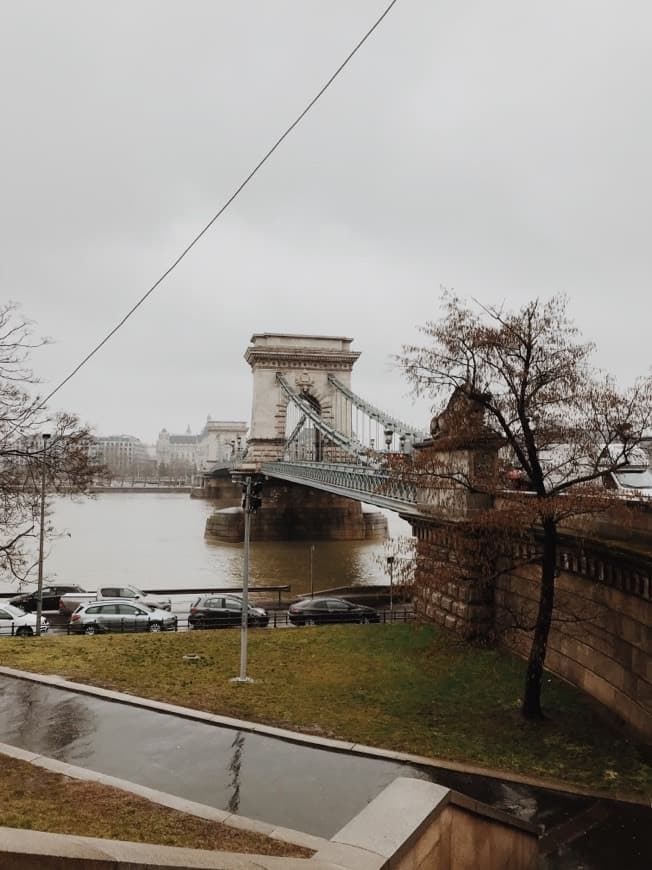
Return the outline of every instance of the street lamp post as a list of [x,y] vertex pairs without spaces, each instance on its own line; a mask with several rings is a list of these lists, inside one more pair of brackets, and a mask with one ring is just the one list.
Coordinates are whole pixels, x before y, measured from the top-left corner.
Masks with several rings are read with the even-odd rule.
[[310,590],[311,598],[315,597],[314,596],[313,571],[313,560],[314,550],[315,548],[313,543],[310,547]]
[[245,475],[243,480],[241,474],[235,473],[232,479],[236,482],[242,482],[243,489],[244,531],[243,578],[241,638],[240,675],[233,680],[237,682],[252,683],[253,679],[247,676],[247,661],[249,594],[249,559],[251,516],[261,504],[260,494],[263,482],[259,479],[254,481],[251,474]]
[[387,556],[387,565],[389,570],[390,586],[390,621],[393,621],[393,570],[394,556]]
[[36,628],[36,636],[40,637],[41,633],[42,613],[43,566],[44,558],[44,534],[45,510],[46,468],[47,443],[50,437],[50,433],[43,433],[42,438],[43,442],[42,459],[41,487],[40,502],[40,523],[39,546],[37,595]]
[[241,631],[241,653],[240,674],[237,680],[241,682],[253,682],[247,675],[248,608],[249,564],[249,556],[251,513],[250,508],[252,476],[247,476],[245,482],[244,505],[244,541],[243,574],[242,614]]

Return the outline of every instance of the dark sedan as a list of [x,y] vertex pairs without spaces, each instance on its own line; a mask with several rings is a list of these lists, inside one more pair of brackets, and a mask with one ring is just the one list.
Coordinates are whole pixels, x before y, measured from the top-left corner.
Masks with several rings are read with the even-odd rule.
[[[190,628],[195,629],[222,628],[233,626],[240,626],[242,622],[242,599],[217,595],[206,595],[201,597],[191,606],[188,620]],[[249,605],[247,625],[253,627],[267,627],[270,618],[264,609]]]
[[312,598],[293,603],[288,610],[289,621],[293,624],[299,626],[310,624],[346,623],[361,623],[380,622],[380,617],[376,610],[366,605],[356,604],[340,598]]
[[[68,593],[83,593],[84,591],[80,586],[70,585],[54,585],[42,587],[42,611],[54,611],[58,610],[60,596]],[[10,603],[26,612],[33,612],[37,610],[37,591],[32,592],[19,595],[11,599]]]

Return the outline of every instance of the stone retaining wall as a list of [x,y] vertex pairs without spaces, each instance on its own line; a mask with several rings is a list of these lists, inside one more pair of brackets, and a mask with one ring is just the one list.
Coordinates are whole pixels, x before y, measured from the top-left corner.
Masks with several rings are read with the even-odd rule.
[[[652,559],[642,554],[598,541],[590,541],[564,534],[557,553],[556,609],[549,639],[546,667],[599,701],[647,741],[652,742]],[[480,578],[463,582],[447,582],[436,576],[438,565],[454,558],[450,537],[450,524],[424,519],[412,522],[417,542],[417,571],[418,607],[426,618],[468,639],[497,642],[525,658],[529,651],[532,633],[526,629],[533,625],[538,605],[540,568],[537,564],[512,569],[501,574],[495,583],[488,584]],[[533,555],[534,545],[524,544],[517,560],[524,564]]]
[[[556,609],[549,637],[546,667],[598,700],[646,739],[652,741],[652,605],[648,601],[566,570],[561,572],[556,582]],[[539,584],[536,566],[502,575],[498,581],[496,591],[496,624],[501,642],[510,649],[525,657],[529,650],[531,637],[529,632],[513,627],[513,614],[522,625],[531,622],[538,603]]]

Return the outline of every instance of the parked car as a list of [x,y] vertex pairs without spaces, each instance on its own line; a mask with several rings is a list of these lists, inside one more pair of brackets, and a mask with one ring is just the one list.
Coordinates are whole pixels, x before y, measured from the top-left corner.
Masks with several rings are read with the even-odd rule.
[[307,624],[347,623],[359,623],[380,622],[380,617],[377,611],[366,605],[356,604],[340,598],[308,598],[291,604],[288,610],[289,621],[293,624],[299,626]]
[[[242,622],[242,613],[243,603],[242,599],[234,596],[209,595],[200,596],[191,607],[188,620],[191,629],[220,628],[232,626],[240,626]],[[269,620],[269,616],[263,608],[256,607],[249,605],[247,624],[253,627],[267,627]]]
[[[51,585],[47,586],[42,589],[42,611],[56,611],[59,606],[59,599],[61,595],[69,593],[81,593],[84,591],[80,586],[68,584],[69,585]],[[32,612],[37,610],[37,590],[31,592],[18,595],[10,599],[10,604],[21,609],[25,612]]]
[[65,594],[59,597],[58,606],[60,614],[64,616],[72,614],[79,605],[87,602],[108,599],[126,599],[136,601],[144,605],[164,610],[171,611],[171,600],[167,598],[154,597],[131,585],[114,585],[102,587],[94,592],[86,592],[82,590]]
[[164,610],[153,608],[141,603],[119,599],[114,601],[90,602],[79,605],[71,616],[69,627],[71,632],[93,635],[97,633],[112,632],[131,632],[140,631],[159,632],[163,630],[177,630],[177,617]]
[[[33,636],[36,632],[36,616],[10,604],[2,604],[0,607],[0,635]],[[41,623],[41,633],[46,633],[49,628],[48,621],[42,618]]]

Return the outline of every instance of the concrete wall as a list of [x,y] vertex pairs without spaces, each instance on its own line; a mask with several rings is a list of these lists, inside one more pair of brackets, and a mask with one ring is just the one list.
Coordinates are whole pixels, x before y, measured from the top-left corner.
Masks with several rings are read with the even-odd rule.
[[[314,851],[311,858],[270,857],[152,845],[0,827],[0,867],[12,870],[67,870],[72,867],[87,870],[150,870],[167,867],[177,870],[264,870],[423,870],[533,870],[537,865],[539,832],[537,828],[431,782],[399,777],[330,840],[232,816],[224,823],[265,833],[272,838],[294,843]],[[214,815],[217,811],[188,803],[186,810],[203,818]],[[160,793],[153,793],[161,803],[167,798]]]
[[[449,826],[449,838],[450,870],[471,870],[471,868],[489,868],[497,870],[526,870],[537,867],[538,853],[536,837],[525,831],[519,830],[484,815],[476,809],[459,805],[458,800],[450,803],[442,817],[442,826]],[[433,867],[438,865],[431,864],[426,866]]]
[[202,850],[118,841],[7,828],[0,828],[0,869],[5,870],[162,870],[167,867],[171,870],[328,870],[300,858],[266,856]]
[[317,851],[313,860],[334,861],[348,867],[343,849],[358,850],[361,857],[376,855],[381,859],[379,864],[353,862],[353,866],[397,870],[529,870],[536,868],[539,853],[537,828],[434,783],[399,777],[330,840],[329,845]]

